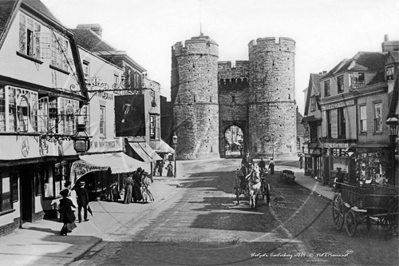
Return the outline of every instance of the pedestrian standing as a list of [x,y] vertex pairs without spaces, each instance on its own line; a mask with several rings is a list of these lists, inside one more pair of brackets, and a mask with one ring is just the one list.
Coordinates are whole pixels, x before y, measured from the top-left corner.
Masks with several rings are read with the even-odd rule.
[[89,197],[87,189],[85,189],[85,183],[86,182],[82,181],[79,183],[79,187],[75,189],[76,191],[78,207],[78,219],[80,224],[82,221],[81,212],[83,207],[84,217],[84,221],[89,221],[87,213],[88,211]]
[[[129,175],[125,181],[125,189],[124,200],[124,204],[128,204],[132,202],[133,192],[134,181],[133,180],[132,175],[129,174]],[[135,173],[134,171],[133,176]]]
[[269,164],[269,166],[270,174],[274,175],[272,174],[274,174],[274,170],[275,166],[274,160],[275,159],[271,158]]
[[162,161],[159,161],[159,165],[158,169],[159,171],[159,175],[162,176],[164,164],[164,163],[163,159]]
[[303,163],[303,157],[301,154],[299,160],[300,165],[300,169],[302,169]]
[[134,202],[138,202],[142,200],[141,185],[142,174],[144,170],[143,169],[139,167],[133,175],[133,184],[134,182],[133,188],[133,192],[132,194]]
[[60,200],[59,211],[62,217],[62,221],[64,224],[60,232],[60,235],[64,235],[67,236],[67,233],[72,232],[73,229],[76,228],[75,220],[76,218],[72,209],[74,207],[76,207],[73,203],[68,197],[69,193],[69,189],[65,189],[60,192],[62,199]]
[[167,176],[169,177],[173,177],[173,167],[171,162],[169,160],[169,163],[166,168],[167,170]]

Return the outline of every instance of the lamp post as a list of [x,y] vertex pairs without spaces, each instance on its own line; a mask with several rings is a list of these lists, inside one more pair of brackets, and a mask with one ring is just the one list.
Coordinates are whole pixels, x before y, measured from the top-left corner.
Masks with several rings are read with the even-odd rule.
[[386,120],[386,124],[389,125],[390,129],[390,136],[389,134],[390,140],[390,147],[391,151],[390,160],[391,169],[390,174],[392,179],[391,183],[395,185],[395,175],[396,171],[395,164],[395,153],[396,143],[396,139],[398,132],[397,133],[398,127],[398,118],[395,116],[391,116]]
[[174,155],[174,177],[176,177],[176,171],[177,173],[176,164],[177,148],[176,150],[177,146],[177,137],[175,134],[172,138],[173,143],[175,152]]

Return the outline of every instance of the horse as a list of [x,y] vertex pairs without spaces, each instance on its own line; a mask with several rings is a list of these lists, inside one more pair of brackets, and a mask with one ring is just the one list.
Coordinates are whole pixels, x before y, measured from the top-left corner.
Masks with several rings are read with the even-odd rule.
[[248,180],[249,195],[250,203],[250,207],[255,208],[257,207],[258,195],[260,194],[261,190],[261,185],[260,170],[258,166],[256,165],[255,164],[251,172],[251,173],[246,176],[246,180]]
[[237,201],[236,205],[239,205],[239,196],[248,192],[248,184],[246,180],[245,179],[245,174],[241,169],[237,169],[236,172],[235,186],[234,188],[236,192],[235,194],[236,194]]
[[148,174],[144,174],[142,177],[141,184],[142,184],[141,189],[142,187],[142,193],[144,203],[149,201],[147,200],[154,201],[154,198],[150,190],[149,189],[150,184],[153,183],[153,176]]

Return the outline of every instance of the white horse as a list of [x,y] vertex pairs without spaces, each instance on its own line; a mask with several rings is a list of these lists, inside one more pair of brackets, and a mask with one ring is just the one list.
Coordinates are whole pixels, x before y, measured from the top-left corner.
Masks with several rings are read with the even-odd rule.
[[261,191],[261,185],[260,170],[258,165],[254,165],[253,169],[252,169],[251,173],[246,176],[246,180],[248,180],[249,195],[250,203],[250,207],[255,208],[257,207],[257,203],[258,197]]

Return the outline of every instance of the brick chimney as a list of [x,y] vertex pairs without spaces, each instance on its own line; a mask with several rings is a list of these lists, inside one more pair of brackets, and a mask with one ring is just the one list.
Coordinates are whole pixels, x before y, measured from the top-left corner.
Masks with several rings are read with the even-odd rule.
[[399,41],[389,41],[389,38],[388,34],[385,34],[384,38],[384,42],[382,44],[382,52],[397,51],[399,51]]
[[101,37],[102,37],[102,33],[103,29],[102,29],[101,25],[97,24],[79,24],[77,27],[77,29],[89,29],[91,30]]

